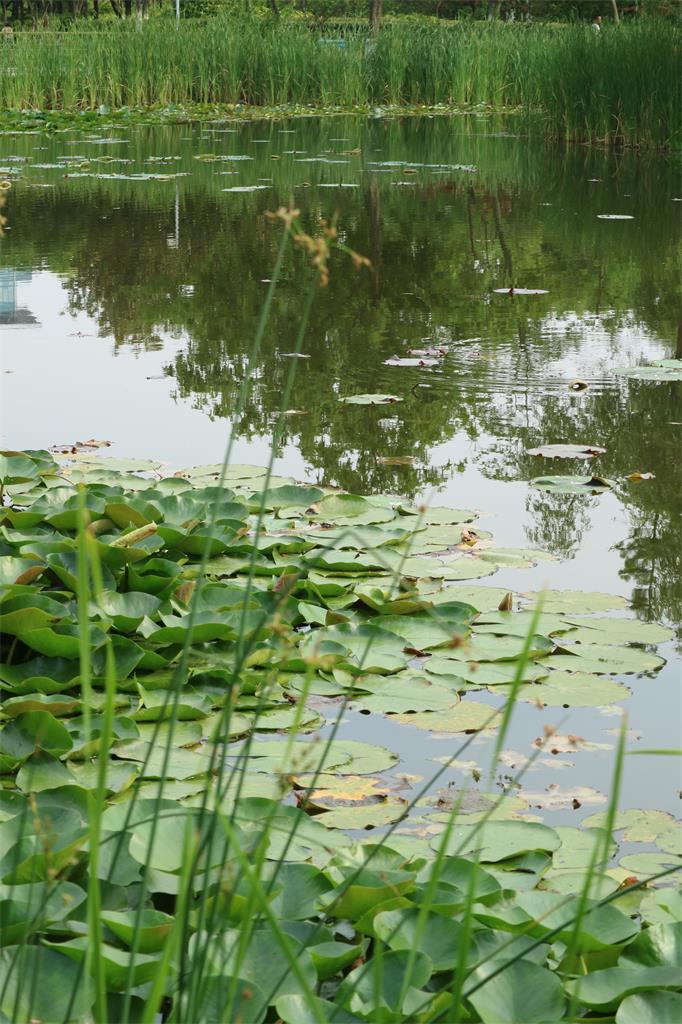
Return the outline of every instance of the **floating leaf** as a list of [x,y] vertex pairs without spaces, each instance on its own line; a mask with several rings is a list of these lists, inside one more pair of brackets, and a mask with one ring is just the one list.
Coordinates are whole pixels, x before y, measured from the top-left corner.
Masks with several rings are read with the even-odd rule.
[[678,989],[679,985],[679,970],[674,967],[654,967],[635,970],[629,967],[613,967],[593,972],[587,975],[568,982],[565,988],[570,996],[575,993],[580,1002],[591,1008],[597,1008],[603,1011],[614,1010],[625,997],[632,994],[649,990]]
[[488,728],[495,728],[497,724],[498,710],[487,705],[468,700],[464,700],[455,706],[435,713],[424,712],[395,715],[396,720],[406,725],[439,733],[475,732]]
[[581,643],[571,644],[564,642],[563,638],[555,653],[545,660],[548,666],[565,671],[588,672],[606,674],[621,674],[651,672],[661,667],[666,662],[663,658],[643,651],[637,648],[626,646],[604,645],[593,643]]
[[615,373],[635,379],[658,381],[675,381],[682,380],[682,360],[678,359],[655,360],[651,365],[646,365],[635,367],[617,367]]
[[370,393],[366,394],[359,394],[340,398],[339,401],[349,404],[360,405],[376,405],[393,404],[402,401],[400,397],[388,394],[383,394]]
[[7,946],[0,951],[0,1010],[6,1019],[26,1021],[37,1020],[65,1024],[72,1021],[85,1019],[89,1014],[94,995],[93,991],[82,984],[80,968],[69,957],[55,950],[36,945]]
[[579,614],[620,609],[625,608],[627,604],[626,600],[620,596],[591,592],[563,590],[565,591],[546,590],[537,592],[528,592],[521,594],[522,599],[532,608],[539,604],[543,612]]
[[512,297],[518,295],[539,295],[548,294],[548,291],[544,289],[526,288],[520,288],[513,286],[507,287],[492,289],[497,294],[505,294]]
[[682,995],[676,992],[658,991],[650,991],[639,994],[628,995],[620,1005],[615,1017],[615,1024],[678,1024],[682,1017]]
[[563,476],[547,476],[534,478],[529,482],[538,489],[558,493],[576,493],[597,494],[614,488],[614,481],[596,476],[589,477],[567,475]]
[[566,444],[547,444],[539,447],[527,449],[527,454],[549,458],[582,459],[587,459],[604,453],[606,449],[601,447],[590,445]]
[[516,1024],[521,1020],[526,1024],[544,1024],[548,1021],[558,1021],[563,1017],[565,1002],[560,981],[556,974],[543,967],[523,960],[510,964],[488,981],[485,980],[500,963],[494,960],[477,969],[464,989],[465,995],[472,987],[472,983],[484,983],[468,997],[484,1024]]
[[[553,707],[601,707],[613,704],[631,697],[631,692],[624,684],[584,672],[554,671],[536,683],[520,686],[517,695],[519,699]],[[494,692],[508,695],[511,690],[507,687],[496,687]],[[551,659],[543,659],[547,662]]]
[[[446,849],[447,853],[459,856],[476,850],[480,851],[480,858],[483,862],[496,863],[533,851],[546,851],[550,853],[558,849],[561,844],[561,838],[557,831],[545,825],[523,821],[493,821],[482,827],[475,825],[456,825],[448,838]],[[438,835],[431,842],[432,849],[440,849],[442,840]]]

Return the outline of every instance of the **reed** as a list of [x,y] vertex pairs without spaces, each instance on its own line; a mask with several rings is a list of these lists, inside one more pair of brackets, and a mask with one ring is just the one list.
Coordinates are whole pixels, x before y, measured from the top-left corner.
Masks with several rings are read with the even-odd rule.
[[585,25],[525,26],[474,23],[387,25],[376,40],[361,31],[348,32],[341,41],[325,40],[305,25],[218,18],[177,27],[159,20],[143,26],[117,25],[93,33],[22,33],[0,50],[0,104],[9,109],[93,110],[104,104],[112,108],[181,105],[245,104],[269,107],[289,106],[338,107],[445,105],[464,110],[483,107],[520,112],[525,126],[536,125],[546,136],[574,141],[623,144],[652,148],[671,148],[679,144],[681,119],[678,75],[679,27],[651,19],[604,30],[598,35]]

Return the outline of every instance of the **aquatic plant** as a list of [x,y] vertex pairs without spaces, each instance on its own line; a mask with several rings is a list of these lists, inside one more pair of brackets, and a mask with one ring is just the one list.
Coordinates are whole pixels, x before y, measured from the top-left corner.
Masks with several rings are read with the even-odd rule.
[[156,21],[138,29],[119,25],[94,33],[22,33],[1,51],[0,101],[5,108],[86,109],[192,104],[252,104],[273,107],[288,103],[320,107],[352,107],[413,104],[442,105],[463,109],[509,109],[523,112],[526,122],[538,121],[544,134],[557,138],[662,148],[678,144],[680,119],[678,77],[679,30],[676,26],[650,19],[596,35],[584,26],[436,25],[430,23],[388,26],[373,40],[361,32],[348,32],[343,48],[322,45],[319,36],[306,25],[265,23],[219,17],[205,23],[187,22],[178,30],[172,24]]
[[[499,564],[526,564],[535,554],[488,548],[469,510],[412,507],[396,498],[362,497],[272,478],[255,466],[228,467],[204,466],[163,478],[154,463],[77,454],[57,464],[47,452],[4,453],[0,466],[6,496],[2,580],[2,767],[12,785],[3,793],[3,1013],[11,1019],[81,1020],[92,1006],[98,1019],[152,1019],[162,1000],[173,1020],[263,1019],[269,1003],[285,1021],[375,1019],[382,1006],[395,1019],[439,1019],[461,1004],[483,1021],[512,1020],[521,999],[530,1020],[560,1019],[570,1002],[576,1015],[607,1013],[636,994],[646,1004],[680,981],[666,946],[678,928],[675,892],[645,888],[634,878],[676,871],[680,828],[667,814],[616,815],[617,778],[610,811],[576,829],[540,825],[513,791],[472,796],[463,789],[425,813],[417,808],[427,785],[407,799],[400,791],[390,750],[345,738],[338,725],[346,707],[462,737],[440,775],[480,731],[499,730],[492,764],[501,753],[515,697],[556,705],[618,702],[629,694],[609,673],[654,672],[662,660],[630,642],[650,645],[670,636],[659,626],[597,615],[623,603],[606,595],[550,593],[541,607],[531,593],[520,611],[497,611],[513,602],[500,589],[443,583],[486,576]],[[614,872],[611,827],[657,842],[658,852],[628,859]],[[471,691],[512,694],[505,708],[471,699]],[[368,843],[345,834],[389,827]],[[331,728],[312,740],[334,707],[340,711]]]
[[[354,494],[272,476],[280,416],[268,468],[232,464],[230,442],[223,464],[190,468],[168,477],[151,460],[109,460],[87,452],[1,452],[0,625],[2,629],[0,763],[7,784],[2,793],[0,1010],[11,1021],[152,1020],[264,1021],[271,1007],[284,1022],[363,1020],[544,1020],[618,1016],[626,1022],[644,1009],[673,1021],[680,1008],[675,942],[679,933],[679,892],[645,885],[664,882],[679,869],[679,823],[659,812],[616,812],[627,733],[620,729],[609,808],[582,828],[551,828],[534,818],[517,785],[544,749],[579,748],[580,740],[548,732],[497,794],[493,784],[517,698],[552,706],[620,702],[629,690],[608,675],[656,672],[663,660],[647,648],[671,635],[658,625],[602,615],[625,604],[610,595],[563,592],[519,595],[470,583],[505,565],[527,566],[544,553],[495,548],[469,509],[417,507],[399,496]],[[345,737],[342,717],[354,711],[395,717],[401,724],[462,737],[433,777],[406,797],[391,750]],[[315,239],[301,232],[294,211],[280,211],[284,233],[252,350],[257,359],[290,232],[314,262],[294,351],[300,352],[311,305],[338,239],[328,224]],[[493,737],[491,768],[479,793],[463,785],[434,794],[432,787],[480,734]],[[617,830],[630,842],[654,842],[657,848],[612,864]],[[250,382],[245,374],[235,413],[241,415]],[[286,406],[296,365],[294,360],[281,398]]]

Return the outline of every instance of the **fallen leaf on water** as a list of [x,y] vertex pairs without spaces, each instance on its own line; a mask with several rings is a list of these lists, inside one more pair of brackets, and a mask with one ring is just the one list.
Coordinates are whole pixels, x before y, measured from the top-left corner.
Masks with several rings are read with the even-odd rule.
[[412,465],[415,463],[415,458],[411,456],[396,456],[394,457],[378,457],[378,462],[383,465],[393,466]]
[[587,382],[581,379],[574,379],[569,383],[568,388],[573,391],[577,392],[586,390],[589,386]]
[[461,530],[461,544],[470,547],[474,546],[477,542],[479,538],[477,533],[473,530],[463,527]]
[[636,482],[653,479],[655,478],[655,474],[650,472],[641,473],[639,472],[633,472],[627,476],[627,479]]
[[509,612],[513,610],[513,592],[508,592],[504,597],[500,603],[498,607],[498,611],[505,611]]

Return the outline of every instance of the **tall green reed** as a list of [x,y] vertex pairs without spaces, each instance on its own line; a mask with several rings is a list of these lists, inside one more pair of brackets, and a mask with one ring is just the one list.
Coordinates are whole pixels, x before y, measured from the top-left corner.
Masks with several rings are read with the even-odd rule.
[[448,105],[465,109],[482,106],[519,111],[525,127],[533,124],[551,138],[665,148],[680,144],[679,33],[679,27],[650,18],[596,34],[583,25],[529,26],[472,23],[389,25],[374,39],[359,31],[345,35],[343,48],[327,45],[311,27],[218,17],[206,22],[186,22],[178,29],[164,21],[148,23],[139,30],[125,24],[94,33],[24,33],[0,50],[0,102],[4,107],[66,110],[194,104],[306,105],[316,107],[384,105]]

